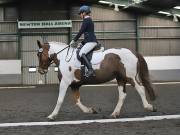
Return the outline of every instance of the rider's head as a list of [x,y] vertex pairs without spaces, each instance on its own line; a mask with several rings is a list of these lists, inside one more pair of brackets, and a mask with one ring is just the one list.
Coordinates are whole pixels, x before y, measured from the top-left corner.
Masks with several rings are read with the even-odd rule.
[[84,5],[82,6],[81,6],[79,10],[79,16],[80,14],[81,18],[84,18],[84,16],[89,15],[90,15],[91,11],[90,7],[85,5]]

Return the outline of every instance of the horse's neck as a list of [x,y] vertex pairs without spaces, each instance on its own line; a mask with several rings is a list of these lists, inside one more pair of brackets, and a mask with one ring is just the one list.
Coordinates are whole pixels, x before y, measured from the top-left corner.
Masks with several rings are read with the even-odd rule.
[[50,55],[56,53],[57,53],[66,47],[68,46],[64,43],[56,42],[50,42],[49,56]]

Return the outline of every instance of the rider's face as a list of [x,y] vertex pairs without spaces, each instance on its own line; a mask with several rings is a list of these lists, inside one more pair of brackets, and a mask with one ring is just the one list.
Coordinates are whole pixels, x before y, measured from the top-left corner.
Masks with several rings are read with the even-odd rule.
[[84,18],[84,13],[80,13],[81,20],[82,19]]

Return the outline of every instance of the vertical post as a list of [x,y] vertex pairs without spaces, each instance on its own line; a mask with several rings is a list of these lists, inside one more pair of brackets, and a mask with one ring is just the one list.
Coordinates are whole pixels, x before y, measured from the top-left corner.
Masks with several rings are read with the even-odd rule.
[[45,84],[47,84],[47,74],[49,73],[47,73],[44,75],[45,79]]
[[21,73],[22,71],[21,76],[21,84],[23,84],[23,76],[24,78],[23,73],[23,60],[21,58],[21,50],[22,52],[21,47],[22,47],[21,44],[21,31],[18,26],[18,19],[17,22],[17,52],[18,50],[17,55],[18,60],[21,60]]
[[[42,37],[43,43],[47,43],[48,42],[47,37],[44,33],[43,31],[41,37]],[[47,84],[47,77],[48,79],[47,75],[48,73],[44,75],[44,78],[45,82],[43,83]]]
[[17,57],[19,59],[21,59],[21,45],[20,40],[21,36],[20,29],[18,27],[18,20],[17,22],[17,52],[18,50]]
[[68,43],[69,44],[72,39],[72,28],[70,26],[69,30]]
[[[69,27],[68,30],[68,34],[69,32],[68,37],[68,45],[72,39],[72,27]],[[67,15],[69,20],[71,20],[71,7],[69,6],[67,7],[68,11]],[[73,22],[72,21],[72,23],[73,23]]]
[[136,29],[135,27],[136,31],[136,51],[139,52],[139,45],[140,41],[140,37],[139,33],[140,35],[139,30],[139,17],[136,13],[135,17],[136,21],[135,25]]

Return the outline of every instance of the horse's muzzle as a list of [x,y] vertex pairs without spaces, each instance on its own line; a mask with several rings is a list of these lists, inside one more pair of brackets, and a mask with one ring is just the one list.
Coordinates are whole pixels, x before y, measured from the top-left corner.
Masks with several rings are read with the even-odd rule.
[[42,74],[46,74],[48,71],[48,69],[43,69],[39,67],[38,70],[39,73]]

